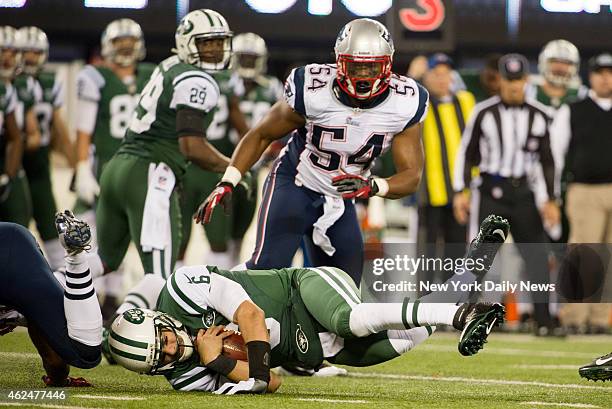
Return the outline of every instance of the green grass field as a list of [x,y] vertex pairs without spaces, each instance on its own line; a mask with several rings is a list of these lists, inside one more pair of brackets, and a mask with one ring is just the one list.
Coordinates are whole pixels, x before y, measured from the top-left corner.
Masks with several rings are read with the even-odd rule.
[[[174,392],[162,377],[141,376],[105,363],[90,371],[72,369],[71,375],[87,377],[96,387],[68,390],[69,398],[65,401],[26,402],[2,400],[0,406],[90,408],[207,408],[218,407],[261,408],[387,408],[475,408],[479,409],[524,408],[612,408],[612,382],[602,383],[587,382],[578,376],[577,368],[595,357],[612,351],[612,336],[584,337],[570,337],[566,340],[542,339],[524,335],[493,334],[484,350],[474,357],[461,357],[456,350],[456,334],[436,334],[432,339],[400,358],[378,366],[366,368],[349,368],[350,376],[341,378],[285,378],[280,391],[274,395],[229,397],[220,397],[202,393]],[[42,366],[25,332],[21,331],[0,338],[0,388],[5,396],[8,389],[42,389]]]

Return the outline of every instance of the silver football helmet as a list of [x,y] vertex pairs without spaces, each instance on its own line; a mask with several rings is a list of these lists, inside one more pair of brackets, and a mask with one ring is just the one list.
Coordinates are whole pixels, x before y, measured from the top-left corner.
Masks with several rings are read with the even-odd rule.
[[[132,19],[126,18],[121,18],[113,21],[107,26],[102,35],[101,40],[101,53],[104,59],[124,67],[130,66],[143,59],[144,59],[146,52],[143,32],[140,25]],[[122,38],[135,38],[134,46],[126,47],[116,44],[118,40]]]
[[[538,69],[541,75],[549,82],[554,85],[561,87],[566,87],[573,82],[577,81],[580,62],[580,57],[579,52],[576,46],[567,40],[560,39],[551,41],[545,45],[539,55],[538,62]],[[567,64],[567,69],[559,70],[550,66],[554,62],[559,62]]]
[[[114,320],[109,331],[108,342],[110,352],[115,361],[126,369],[143,374],[155,375],[164,373],[173,369],[176,363],[188,360],[193,353],[194,347],[193,341],[182,323],[169,315],[161,312],[145,309],[136,308],[125,311]],[[164,365],[164,340],[166,331],[172,331],[176,337],[178,358],[171,362]]]
[[367,99],[380,94],[387,89],[391,76],[391,69],[394,50],[394,45],[389,32],[385,26],[379,22],[368,18],[362,18],[351,21],[342,28],[337,38],[334,49],[336,57],[338,83],[345,92],[358,99]]
[[[225,18],[219,13],[213,10],[207,9],[199,9],[188,13],[181,21],[177,28],[175,36],[176,46],[174,50],[181,61],[198,67],[208,71],[217,71],[227,69],[230,63],[232,51],[232,40],[233,34]],[[223,46],[222,50],[203,50],[201,46],[205,41],[219,39],[223,40]]]
[[[31,26],[19,28],[17,35],[18,41],[18,47],[23,54],[22,56],[23,62],[23,71],[29,75],[36,75],[42,68],[48,59],[49,43],[47,37],[44,31],[37,27]],[[28,59],[25,53],[29,51],[36,52],[36,58],[33,60]]]
[[14,27],[8,26],[0,26],[0,78],[6,80],[10,80],[16,75],[21,63],[21,54],[18,49],[18,40],[17,31]]
[[247,79],[253,79],[265,74],[267,66],[267,59],[268,53],[265,41],[262,37],[254,33],[243,33],[234,37],[232,45],[233,51],[232,66],[241,77]]

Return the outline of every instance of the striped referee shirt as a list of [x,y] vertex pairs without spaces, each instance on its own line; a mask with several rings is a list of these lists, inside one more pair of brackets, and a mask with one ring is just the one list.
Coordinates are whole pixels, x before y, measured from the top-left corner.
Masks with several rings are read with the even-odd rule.
[[546,106],[530,98],[520,105],[506,105],[499,96],[495,96],[476,105],[469,121],[463,133],[461,146],[455,162],[453,185],[455,192],[461,191],[470,185],[473,166],[478,168],[480,173],[509,178],[523,178],[536,173],[536,167],[541,166],[549,201],[555,197],[555,178],[554,161],[550,146],[549,127],[550,120]]

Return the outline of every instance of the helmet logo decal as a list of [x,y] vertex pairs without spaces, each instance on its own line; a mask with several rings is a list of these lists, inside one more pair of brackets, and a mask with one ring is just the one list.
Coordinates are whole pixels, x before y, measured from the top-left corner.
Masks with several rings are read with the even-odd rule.
[[301,328],[301,324],[298,324],[295,336],[296,346],[297,344],[299,351],[305,354],[308,351],[309,347],[309,343],[307,338],[305,334]]
[[194,28],[194,26],[192,22],[190,20],[186,19],[187,20],[184,20],[179,29],[179,33],[183,35],[189,34]]
[[142,310],[138,309],[132,309],[125,311],[123,314],[124,319],[125,319],[129,322],[135,324],[140,324],[144,321],[145,317],[144,313]]
[[205,312],[205,313],[202,318],[203,325],[207,328],[213,326],[215,322],[216,316],[215,310],[210,309]]

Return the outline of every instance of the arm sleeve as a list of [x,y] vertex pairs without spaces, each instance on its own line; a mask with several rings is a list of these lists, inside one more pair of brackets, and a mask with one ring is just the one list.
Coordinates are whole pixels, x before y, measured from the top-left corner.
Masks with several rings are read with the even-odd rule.
[[463,133],[460,148],[455,160],[453,183],[453,191],[458,192],[469,186],[471,179],[471,171],[472,167],[477,165],[480,161],[480,148],[479,144],[482,134],[481,129],[482,113],[476,109],[472,113]]
[[544,131],[540,145],[540,150],[539,154],[548,197],[549,200],[554,200],[556,196],[555,193],[555,182],[556,178],[555,167],[555,162],[551,148],[550,133],[549,135],[550,127],[550,123],[549,118],[544,116],[543,114],[539,114],[544,124]]
[[173,388],[180,391],[193,391],[212,392],[216,389],[220,375],[205,367],[200,365],[198,365],[192,369],[179,375],[172,377],[168,379]]
[[565,165],[565,161],[571,136],[571,112],[568,105],[563,105],[557,112],[550,127],[550,142],[556,170],[557,177],[558,179]]
[[210,299],[211,306],[229,320],[232,321],[235,313],[239,306],[245,301],[250,301],[250,298],[242,286],[236,282],[218,274],[214,273],[211,276],[211,284]]
[[306,116],[306,113],[304,101],[304,85],[305,67],[299,67],[292,70],[285,83],[284,92],[284,96],[285,100],[295,111],[301,115]]
[[53,99],[52,103],[54,108],[59,108],[64,105],[65,96],[65,92],[63,84],[56,76],[52,92],[53,94]]
[[186,72],[176,77],[173,83],[174,90],[170,104],[170,108],[175,109],[182,107],[188,107],[205,112],[209,112],[216,107],[220,92],[217,84],[211,76],[202,72]]
[[104,85],[105,81],[101,74],[91,66],[87,66],[78,74],[77,81],[77,96],[79,103],[83,101],[91,101],[96,102],[100,100],[101,96],[100,90]]
[[406,125],[404,129],[411,127],[416,124],[423,122],[425,120],[428,110],[429,100],[429,96],[428,92],[424,87],[419,84],[415,82],[418,95],[418,105],[414,115]]
[[91,135],[94,131],[96,123],[98,108],[98,104],[96,101],[86,100],[80,100],[77,109],[77,121],[76,128],[77,130]]

